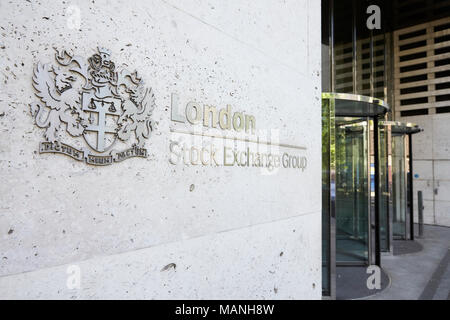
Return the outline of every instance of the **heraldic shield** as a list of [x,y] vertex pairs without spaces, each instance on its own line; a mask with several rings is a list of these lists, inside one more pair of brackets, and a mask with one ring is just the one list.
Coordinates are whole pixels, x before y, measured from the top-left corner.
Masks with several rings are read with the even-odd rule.
[[118,121],[122,113],[121,99],[110,97],[100,98],[96,97],[94,93],[88,92],[83,92],[82,97],[82,110],[89,115],[87,118],[87,124],[83,133],[84,138],[88,145],[94,150],[101,153],[110,149],[116,141],[119,126]]
[[[155,108],[155,98],[151,87],[146,87],[136,71],[131,72],[123,67],[116,68],[115,63],[110,60],[111,51],[100,47],[96,53],[86,60],[79,56],[75,56],[64,51],[56,53],[57,65],[38,63],[35,67],[33,75],[33,83],[39,102],[30,105],[32,115],[37,126],[45,130],[44,136],[45,141],[40,143],[40,153],[59,153],[67,155],[74,159],[95,165],[108,165],[134,157],[147,157],[147,151],[145,147],[145,141],[149,138],[154,126],[151,117]],[[75,139],[82,136],[89,149],[78,146],[70,145],[64,140],[70,138]],[[118,151],[115,147],[119,140],[123,144],[129,144],[127,148]]]

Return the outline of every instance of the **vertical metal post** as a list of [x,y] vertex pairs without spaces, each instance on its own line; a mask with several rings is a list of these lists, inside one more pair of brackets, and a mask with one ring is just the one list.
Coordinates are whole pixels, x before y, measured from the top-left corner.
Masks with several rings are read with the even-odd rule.
[[374,63],[375,58],[374,55],[374,43],[373,30],[370,30],[370,96],[374,97],[375,96],[374,87],[375,68]]
[[423,196],[422,191],[418,191],[418,211],[419,233],[419,237],[423,237],[423,212],[424,208],[423,203]]
[[376,257],[374,254],[375,241],[374,226],[375,221],[374,194],[372,188],[372,155],[374,154],[373,149],[374,145],[370,142],[374,141],[373,134],[374,125],[373,123],[374,121],[372,117],[367,117],[367,126],[365,130],[367,130],[367,137],[365,143],[367,147],[367,160],[366,164],[367,168],[367,206],[368,204],[367,210],[368,214],[367,225],[368,253],[368,259],[367,263],[371,265],[375,264]]
[[409,194],[408,194],[410,206],[410,239],[414,241],[414,215],[413,194],[413,161],[412,138],[412,134],[408,134],[409,154],[409,182]]
[[336,299],[336,138],[335,115],[335,99],[334,97],[330,99],[330,119],[329,123],[330,143],[330,294],[332,299]]
[[379,167],[379,141],[378,122],[378,118],[376,115],[374,118],[374,168],[375,170],[374,175],[375,201],[374,200],[375,215],[375,264],[381,268],[381,256],[380,235],[380,219],[379,208],[380,192],[379,184],[380,186]]
[[393,177],[392,154],[392,126],[391,124],[387,126],[387,155],[388,161],[387,165],[388,175],[388,183],[389,203],[388,208],[389,238],[389,252],[393,255],[393,217],[394,213],[393,206]]
[[330,66],[330,75],[331,87],[330,85],[331,92],[335,92],[336,85],[335,87],[336,72],[335,64],[334,47],[334,0],[330,0],[329,5],[330,26],[329,35],[329,44]]
[[357,8],[356,10],[357,5],[356,0],[352,0],[352,13],[353,11],[352,18],[352,59],[353,57],[352,66],[352,73],[353,93],[356,94],[360,93],[357,89],[357,33],[356,28],[357,24],[356,20],[357,12]]
[[403,158],[404,168],[403,166],[404,174],[404,190],[405,194],[404,201],[404,214],[405,218],[404,225],[404,240],[408,240],[411,239],[410,234],[410,211],[408,210],[409,194],[409,178],[408,174],[409,168],[408,158],[409,142],[408,136],[406,134],[402,136],[403,144]]
[[[334,97],[329,100],[329,110],[330,120],[329,124],[330,144],[330,222],[330,262],[330,295],[331,299],[336,299],[336,161],[335,118],[335,99]],[[336,74],[334,50],[334,33],[335,29],[334,22],[334,0],[329,0],[329,7],[330,26],[329,34],[330,74],[331,84],[330,88],[332,92],[335,92],[335,84]]]

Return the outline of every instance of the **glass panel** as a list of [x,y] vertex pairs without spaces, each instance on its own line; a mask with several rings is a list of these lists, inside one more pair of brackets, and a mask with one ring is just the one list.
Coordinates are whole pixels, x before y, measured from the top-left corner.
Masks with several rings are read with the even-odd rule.
[[393,206],[393,234],[395,238],[406,239],[406,205],[407,201],[406,196],[406,174],[405,151],[405,135],[392,135],[392,156],[393,184],[392,188]]
[[388,177],[387,140],[387,127],[381,125],[379,128],[379,176],[380,180],[379,191],[379,206],[380,228],[380,247],[381,251],[386,252],[390,250],[389,237],[389,200]]
[[385,65],[386,37],[383,23],[384,19],[382,19],[381,29],[368,30],[367,25],[367,8],[372,5],[379,5],[382,14],[388,12],[388,9],[384,10],[384,1],[374,0],[354,0],[356,13],[355,17],[356,21],[355,30],[356,28],[356,55],[356,93],[361,95],[372,96],[381,99],[386,99],[385,94]]
[[[375,97],[386,100],[387,96],[387,76],[386,72],[389,62],[386,58],[390,34],[386,34],[385,19],[382,19],[381,29],[369,30],[367,26],[367,8],[371,5],[378,5],[382,13],[389,11],[384,0],[348,0],[330,1],[322,0],[322,20],[325,24],[322,30],[322,49],[328,51],[330,45],[333,49],[334,63],[330,63],[332,57],[327,58],[328,52],[323,51],[323,80],[324,88],[340,93],[351,93]],[[334,74],[334,85],[330,88],[328,84],[330,79],[329,74]],[[329,12],[330,5],[333,9],[331,16]],[[330,38],[334,39],[333,43],[328,43]],[[332,25],[331,35],[328,33]],[[329,25],[332,18],[334,23]],[[330,73],[330,64],[333,69]]]
[[369,206],[368,201],[369,197],[368,172],[368,123],[367,118],[343,117],[336,117],[336,234],[336,260],[338,263],[355,262],[364,262],[368,261],[368,228]]
[[335,67],[334,65],[335,81],[335,92],[344,93],[354,93],[353,52],[353,10],[352,12],[353,4],[353,0],[341,0],[339,1],[334,1],[334,51]]
[[356,10],[356,23],[355,27],[356,31],[355,57],[356,67],[356,93],[367,96],[372,96],[372,62],[373,62],[372,55],[372,41],[371,32],[367,27],[366,21],[368,16],[366,12],[368,5],[365,1],[357,0],[355,8]]
[[384,113],[387,107],[372,102],[356,101],[341,99],[336,99],[336,116],[374,116]]
[[409,135],[405,135],[404,142],[405,140],[405,160],[406,182],[406,186],[407,184],[406,193],[406,210],[405,214],[406,218],[405,229],[406,229],[405,234],[405,239],[411,240],[411,224],[410,226],[411,220],[415,217],[411,217],[411,212],[412,192],[411,187],[410,174],[411,176],[410,167],[410,158],[409,141],[410,137]]
[[330,114],[329,110],[330,104],[330,100],[324,98],[322,101],[322,287],[323,295],[330,296]]
[[330,42],[330,0],[322,0],[322,61],[322,92],[328,92],[333,91],[331,83],[331,71]]

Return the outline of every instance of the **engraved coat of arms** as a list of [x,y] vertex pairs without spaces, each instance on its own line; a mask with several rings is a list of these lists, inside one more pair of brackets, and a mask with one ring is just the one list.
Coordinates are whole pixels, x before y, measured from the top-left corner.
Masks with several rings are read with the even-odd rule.
[[[93,165],[109,165],[133,157],[147,157],[145,142],[153,131],[154,123],[151,117],[155,107],[155,98],[151,87],[146,87],[143,80],[136,71],[130,72],[124,67],[116,68],[115,64],[111,59],[111,52],[104,48],[98,48],[98,52],[87,59],[61,51],[56,50],[56,65],[37,63],[34,69],[32,83],[39,101],[30,105],[32,115],[38,127],[44,129],[44,135],[45,141],[41,142],[39,148],[40,153],[60,153]],[[89,148],[71,146],[63,141],[66,131],[71,138],[82,137]],[[130,145],[119,151],[113,148],[119,142]]]

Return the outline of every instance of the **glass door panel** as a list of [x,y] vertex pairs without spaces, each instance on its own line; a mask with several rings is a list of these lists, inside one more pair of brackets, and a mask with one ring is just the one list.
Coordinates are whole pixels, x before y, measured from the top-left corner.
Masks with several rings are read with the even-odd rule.
[[330,155],[331,143],[330,138],[331,132],[330,127],[332,119],[331,120],[330,100],[324,99],[322,101],[322,289],[323,295],[327,296],[331,295],[330,271],[331,267],[330,246],[331,229],[330,222],[330,210],[331,212],[330,203],[330,182],[331,184],[330,177],[331,159]]
[[368,118],[340,117],[336,117],[336,261],[339,263],[365,263],[368,261],[369,241],[368,224],[369,226],[369,207],[368,150]]
[[380,180],[379,189],[379,206],[380,228],[380,249],[382,252],[386,252],[390,251],[389,218],[389,179],[388,156],[388,126],[379,126],[379,182]]
[[407,208],[406,169],[405,142],[405,135],[392,135],[392,171],[393,169],[392,177],[393,181],[392,185],[393,205],[393,234],[395,239],[406,239],[406,212]]

